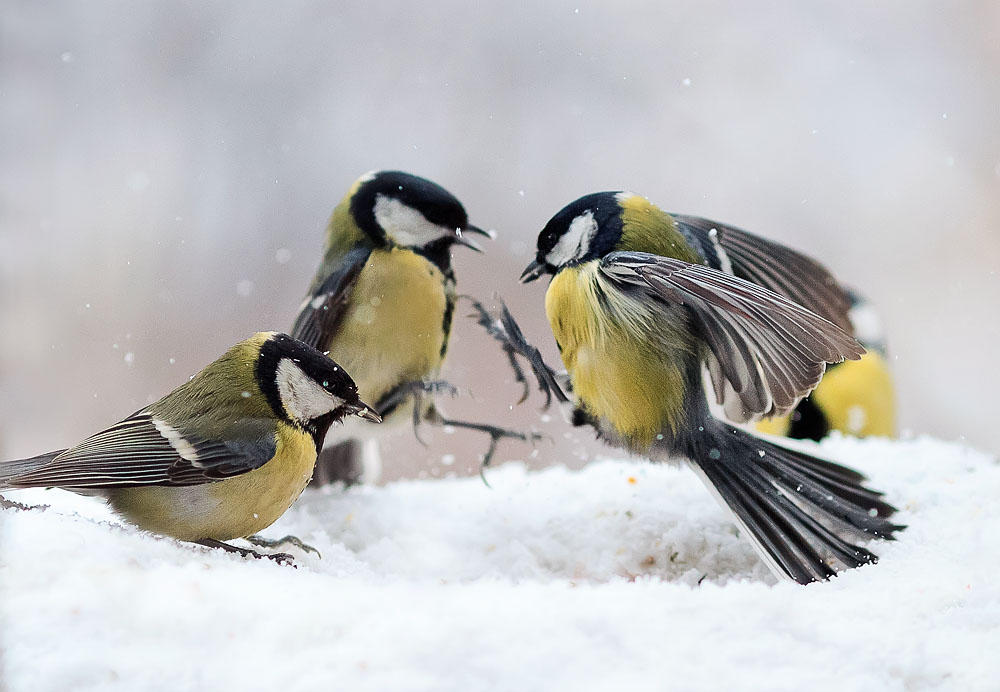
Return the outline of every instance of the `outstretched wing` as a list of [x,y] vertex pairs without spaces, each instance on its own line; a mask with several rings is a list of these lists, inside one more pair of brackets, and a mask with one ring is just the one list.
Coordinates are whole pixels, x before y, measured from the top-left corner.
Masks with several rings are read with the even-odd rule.
[[356,247],[347,253],[328,276],[307,296],[300,309],[290,333],[292,337],[322,351],[326,350],[336,333],[357,280],[371,253],[371,249],[366,247]]
[[107,488],[158,485],[194,485],[211,482],[245,473],[261,466],[273,457],[276,449],[272,421],[249,419],[240,420],[240,434],[237,439],[222,441],[208,439],[179,430],[143,409],[121,422],[54,456],[44,455],[21,465],[18,472],[6,481],[10,487],[55,486],[77,488]]
[[780,415],[789,411],[819,383],[827,363],[859,358],[865,351],[855,340],[836,325],[786,298],[754,283],[712,268],[646,253],[615,251],[601,261],[601,271],[623,291],[643,294],[638,297],[655,310],[658,304],[683,305],[689,309],[701,334],[711,349],[709,367],[718,398],[723,400],[727,384],[738,396],[744,419],[759,415]]
[[795,302],[840,327],[843,331],[853,335],[853,328],[848,315],[851,305],[849,294],[825,267],[814,260],[785,246],[737,228],[699,217],[671,213],[679,226],[679,230],[701,247],[707,258],[717,257],[722,268],[728,265],[734,275],[764,287]]

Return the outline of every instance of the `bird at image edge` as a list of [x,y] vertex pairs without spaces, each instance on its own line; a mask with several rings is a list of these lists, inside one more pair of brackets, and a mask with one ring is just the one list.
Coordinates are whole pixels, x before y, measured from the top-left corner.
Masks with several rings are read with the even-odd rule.
[[[333,444],[321,454],[314,481],[317,485],[338,480],[358,481],[364,466],[373,467],[369,453],[376,438],[409,419],[476,429],[496,437],[527,439],[524,435],[486,425],[444,419],[427,396],[447,383],[435,382],[447,352],[457,295],[450,255],[455,244],[482,251],[469,235],[491,236],[469,223],[465,208],[450,192],[430,181],[401,171],[372,171],[359,178],[333,212],[328,225],[324,256],[291,330],[291,335],[328,354],[351,372],[362,395],[388,422],[377,433],[349,425],[330,438]],[[411,403],[420,407],[408,418]]]
[[654,459],[684,458],[727,507],[773,572],[801,583],[826,579],[840,570],[876,561],[876,556],[857,543],[888,537],[901,528],[887,519],[896,510],[863,484],[864,476],[851,469],[759,438],[710,414],[703,384],[703,367],[707,366],[716,398],[732,421],[747,422],[757,417],[787,414],[821,379],[826,363],[859,358],[865,350],[849,335],[847,295],[821,265],[799,253],[740,230],[695,217],[668,214],[641,197],[627,192],[605,192],[584,196],[557,213],[539,234],[536,259],[522,273],[522,282],[553,274],[546,296],[546,312],[568,374],[573,423],[593,426],[604,441]]
[[818,386],[787,415],[762,419],[754,426],[759,432],[799,439],[821,440],[832,431],[858,437],[877,436],[895,438],[897,427],[896,396],[881,323],[874,307],[865,298],[848,289],[850,304],[849,318],[856,338],[867,351],[859,360],[849,360],[829,365]]
[[377,414],[359,398],[355,384],[345,370],[318,351],[281,333],[262,332],[236,345],[170,394],[105,430],[68,449],[0,464],[0,490],[36,487],[56,487],[104,497],[115,512],[144,530],[258,557],[256,552],[231,546],[222,541],[247,537],[269,526],[290,507],[307,485],[328,428],[351,413],[373,422],[381,422]]

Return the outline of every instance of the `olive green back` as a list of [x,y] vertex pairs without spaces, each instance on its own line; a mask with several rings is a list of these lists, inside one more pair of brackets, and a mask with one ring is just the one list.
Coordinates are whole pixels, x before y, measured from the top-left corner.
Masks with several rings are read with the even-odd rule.
[[678,259],[688,262],[702,264],[702,259],[678,230],[675,220],[670,215],[640,196],[634,195],[627,198],[619,198],[619,203],[622,209],[622,236],[617,249],[622,250],[645,252]]
[[310,286],[310,294],[316,291],[325,280],[341,263],[345,255],[353,248],[361,244],[372,245],[371,241],[358,225],[351,212],[351,201],[359,186],[364,182],[363,178],[356,181],[345,196],[333,211],[327,226],[323,261]]
[[262,345],[273,336],[273,332],[261,332],[235,345],[219,358],[204,368],[186,383],[147,408],[149,412],[188,434],[196,434],[207,439],[219,439],[231,436],[234,424],[243,421],[278,420],[257,381],[256,369]]

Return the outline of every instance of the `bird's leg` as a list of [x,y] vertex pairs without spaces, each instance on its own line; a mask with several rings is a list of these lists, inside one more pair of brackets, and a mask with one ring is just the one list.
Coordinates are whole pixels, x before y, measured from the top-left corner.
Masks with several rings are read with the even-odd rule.
[[295,567],[293,558],[290,554],[284,553],[276,553],[268,554],[260,553],[254,550],[231,545],[221,541],[213,539],[201,539],[192,542],[206,547],[220,549],[226,552],[239,554],[245,557],[253,557],[257,559],[267,558],[278,563]]
[[536,432],[521,432],[487,424],[455,420],[445,418],[433,407],[425,413],[423,407],[424,396],[445,392],[453,396],[458,393],[458,389],[443,379],[433,381],[417,381],[407,382],[397,386],[381,399],[376,407],[383,415],[393,407],[397,406],[409,396],[413,396],[413,419],[414,433],[420,443],[426,445],[419,433],[419,426],[423,422],[439,426],[448,426],[476,430],[490,435],[490,444],[481,464],[483,468],[489,465],[496,448],[499,439],[508,438],[531,442],[542,440],[544,436]]
[[488,333],[501,343],[501,347],[515,376],[515,381],[523,386],[523,394],[516,403],[521,404],[526,400],[530,393],[530,386],[523,369],[517,359],[517,352],[512,344],[508,342],[507,336],[498,322],[489,312],[481,302],[469,296],[462,296],[470,301],[475,312],[472,316],[476,318],[478,324],[484,328]]
[[301,541],[298,537],[291,535],[287,535],[279,539],[269,539],[256,534],[245,537],[245,540],[255,546],[269,548],[273,549],[288,544],[295,546],[304,552],[310,552],[314,553],[321,558],[320,552],[315,548]]
[[409,397],[413,396],[413,425],[415,438],[425,447],[426,444],[419,434],[419,426],[423,418],[421,407],[424,395],[446,392],[452,396],[458,394],[458,389],[445,380],[438,380],[430,381],[416,380],[399,384],[378,400],[375,405],[376,410],[384,417]]
[[516,355],[524,358],[531,367],[537,381],[539,390],[545,394],[546,400],[543,409],[548,409],[553,397],[562,404],[570,401],[563,388],[568,382],[561,385],[554,370],[546,364],[539,350],[528,342],[520,328],[501,299],[500,303],[501,309],[499,318],[495,318],[481,302],[469,297],[476,314],[477,321],[495,339],[499,342],[514,372],[516,381],[524,386],[524,392],[518,403],[523,402],[527,397],[529,389],[524,372],[516,360]]
[[432,410],[426,419],[430,423],[441,426],[448,426],[479,431],[488,434],[490,438],[490,443],[481,463],[481,473],[490,463],[495,452],[498,441],[503,438],[514,439],[526,442],[535,442],[544,439],[544,435],[535,431],[525,432],[507,429],[488,424],[456,420],[443,417],[437,410]]
[[438,394],[442,392],[455,396],[460,390],[445,380],[426,381],[422,380],[413,380],[396,386],[378,400],[375,404],[375,408],[381,415],[385,416],[410,396],[417,398],[424,394]]

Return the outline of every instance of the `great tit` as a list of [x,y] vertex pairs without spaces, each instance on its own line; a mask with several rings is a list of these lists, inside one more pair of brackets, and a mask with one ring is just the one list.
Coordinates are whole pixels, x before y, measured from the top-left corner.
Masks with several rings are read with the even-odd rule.
[[[875,555],[857,543],[877,537],[889,539],[901,528],[887,519],[895,510],[852,469],[759,438],[710,414],[702,372],[706,365],[717,400],[734,420],[748,421],[759,415],[786,415],[820,380],[826,364],[860,357],[865,351],[849,334],[848,301],[843,290],[821,265],[793,250],[732,227],[694,217],[666,213],[643,198],[627,192],[604,192],[584,196],[559,211],[538,236],[536,259],[522,273],[522,282],[552,274],[545,301],[547,315],[567,371],[573,422],[593,426],[604,441],[655,460],[684,458],[729,510],[776,575],[804,583],[826,579],[840,570],[876,561]],[[538,355],[522,345],[514,347],[531,360],[542,385],[559,386]]]
[[308,483],[329,426],[351,413],[373,422],[381,422],[376,412],[359,398],[356,385],[344,369],[323,354],[284,334],[263,331],[236,345],[168,395],[71,448],[0,464],[0,490],[35,487],[58,487],[104,497],[115,512],[142,529],[183,540],[259,557],[254,551],[231,546],[222,541],[250,536],[270,525],[290,507]]
[[[406,420],[407,404],[413,403],[414,424],[419,421],[477,429],[491,435],[491,452],[498,436],[526,439],[525,435],[485,425],[445,419],[423,395],[451,386],[436,380],[447,351],[457,294],[450,254],[455,244],[482,251],[469,235],[491,236],[469,223],[465,208],[451,193],[431,181],[400,171],[372,171],[359,178],[333,212],[328,225],[324,256],[290,332],[294,337],[329,354],[353,374],[361,394],[391,424]],[[347,425],[336,436],[337,445],[323,452],[313,481],[318,484],[338,480],[355,481],[364,465],[359,457],[373,445],[357,445],[358,440],[373,443],[374,432]],[[389,430],[388,423],[378,431],[379,436]]]
[[879,318],[870,302],[855,292],[848,290],[851,305],[849,315],[855,336],[867,351],[859,360],[829,365],[818,386],[787,415],[763,419],[756,423],[756,429],[764,433],[818,441],[833,431],[857,437],[875,436],[892,437],[896,436],[896,399],[892,376],[888,366],[886,347]]

